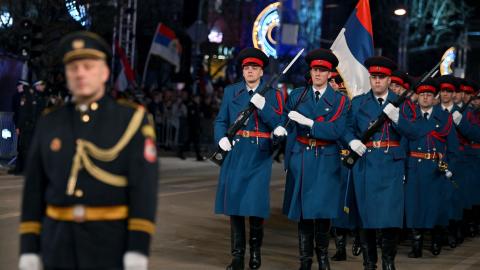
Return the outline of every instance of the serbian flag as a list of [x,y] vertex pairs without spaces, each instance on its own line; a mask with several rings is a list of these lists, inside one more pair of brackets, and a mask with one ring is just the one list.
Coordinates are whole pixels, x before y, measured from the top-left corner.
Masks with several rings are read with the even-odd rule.
[[115,82],[114,87],[117,91],[125,91],[129,85],[136,86],[135,75],[127,57],[123,48],[119,45],[118,41],[115,41],[115,51],[116,51],[120,61],[121,67],[120,73],[119,73]]
[[159,23],[154,36],[150,50],[150,54],[156,55],[161,57],[170,63],[175,66],[177,73],[180,69],[180,65],[181,47],[179,42],[174,31],[163,24]]
[[374,55],[373,36],[369,0],[359,0],[358,4],[332,45],[331,49],[339,60],[339,64],[337,70],[343,78],[346,87],[351,97],[359,95],[369,91],[370,87],[368,70],[363,65],[364,61]]

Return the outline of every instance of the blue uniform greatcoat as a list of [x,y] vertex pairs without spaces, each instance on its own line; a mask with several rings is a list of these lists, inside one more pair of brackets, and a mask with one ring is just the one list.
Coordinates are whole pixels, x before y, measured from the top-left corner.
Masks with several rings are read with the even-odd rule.
[[[366,152],[356,163],[353,169],[353,175],[356,200],[360,218],[360,227],[368,229],[402,227],[404,210],[404,193],[403,184],[405,177],[405,167],[406,149],[402,146],[379,148],[369,148]],[[348,131],[344,135],[344,141],[349,142],[354,139],[358,139],[378,117],[387,103],[397,100],[397,95],[389,90],[387,100],[381,107],[371,91],[352,99],[352,105],[348,115]],[[385,141],[398,142],[402,141],[403,136],[412,137],[416,135],[413,125],[401,112],[398,124],[387,121],[383,127],[373,135],[372,141]]]
[[[341,208],[340,197],[344,195],[340,193],[340,158],[339,147],[336,142],[344,132],[346,124],[346,116],[349,105],[349,101],[347,97],[335,91],[329,85],[318,102],[315,101],[314,94],[311,88],[295,111],[315,121],[311,128],[292,122],[289,128],[285,156],[285,162],[287,173],[287,177],[284,197],[283,212],[291,220],[328,218],[336,218]],[[288,98],[286,113],[294,108],[304,88],[300,88],[292,91]],[[304,144],[297,141],[297,136],[328,141],[329,145],[313,147]]]
[[463,160],[461,161],[459,170],[462,169],[466,171],[466,194],[467,200],[465,204],[465,208],[471,208],[472,205],[480,205],[480,167],[478,166],[480,163],[480,140],[478,140],[479,134],[478,134],[480,127],[480,112],[468,107],[463,113],[463,117],[457,129],[460,135],[461,139],[460,139],[464,156]]
[[[423,159],[409,156],[407,166],[407,181],[405,187],[405,204],[406,226],[409,228],[432,228],[437,225],[448,225],[448,219],[452,214],[454,205],[452,195],[455,191],[453,185],[438,168],[438,160],[434,159]],[[450,164],[450,159],[455,156],[459,146],[457,137],[451,116],[448,112],[443,111],[440,106],[435,106],[432,111],[432,115],[427,119],[420,117],[416,124],[419,137],[414,140],[409,140],[409,152],[414,152],[435,154],[442,154],[441,160]],[[422,112],[418,109],[418,115],[422,115]]]
[[[235,145],[226,157],[221,167],[215,205],[215,213],[228,215],[253,216],[265,218],[269,217],[270,207],[269,188],[272,164],[272,139],[251,137],[242,137],[237,135],[234,139]],[[248,106],[251,98],[248,92],[244,81],[227,86],[224,91],[224,95],[221,107],[215,121],[214,134],[216,145],[224,137],[229,126],[234,123],[240,112]],[[280,92],[275,90],[271,90],[266,93],[266,104],[262,110],[255,109],[247,124],[242,130],[265,132],[270,133],[280,122],[283,109],[283,98]],[[263,81],[257,89],[262,89]]]

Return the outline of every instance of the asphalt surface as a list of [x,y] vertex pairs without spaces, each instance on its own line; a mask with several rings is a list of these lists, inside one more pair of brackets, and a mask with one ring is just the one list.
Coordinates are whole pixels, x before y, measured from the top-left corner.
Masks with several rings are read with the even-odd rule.
[[[177,269],[181,270],[198,269],[224,269],[230,261],[230,250],[229,225],[227,217],[214,214],[213,208],[219,168],[208,162],[198,162],[192,159],[182,160],[172,157],[167,157],[160,160],[160,170],[159,209],[157,213],[157,221],[156,234],[151,248],[150,269]],[[288,220],[281,213],[285,176],[279,163],[274,163],[271,186],[271,218],[266,221],[264,243],[262,250],[262,270],[298,269],[298,245],[296,223]],[[18,253],[18,232],[20,201],[24,177],[7,175],[5,171],[0,171],[0,269],[17,269]],[[445,248],[441,255],[434,257],[428,250],[424,250],[424,257],[419,259],[406,258],[409,250],[407,241],[400,245],[396,261],[397,269],[420,270],[438,269],[461,270],[480,269],[480,237],[468,239],[459,247],[455,249]],[[361,256],[356,257],[351,254],[351,238],[347,249],[348,257],[346,262],[331,262],[331,268],[336,270],[351,269],[362,269]],[[333,239],[330,244],[330,256],[334,254]],[[381,260],[378,261],[381,270]],[[315,264],[313,269],[318,269]]]

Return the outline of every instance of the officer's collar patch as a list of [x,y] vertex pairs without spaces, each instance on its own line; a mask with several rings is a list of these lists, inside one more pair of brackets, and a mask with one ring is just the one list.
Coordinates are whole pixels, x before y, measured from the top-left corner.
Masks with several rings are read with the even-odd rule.
[[61,149],[62,145],[62,144],[61,140],[57,137],[53,138],[50,144],[50,147],[51,151],[56,152],[57,152]]
[[144,147],[144,159],[151,163],[155,163],[157,160],[157,154],[155,145],[154,141],[150,138],[146,138],[145,140]]

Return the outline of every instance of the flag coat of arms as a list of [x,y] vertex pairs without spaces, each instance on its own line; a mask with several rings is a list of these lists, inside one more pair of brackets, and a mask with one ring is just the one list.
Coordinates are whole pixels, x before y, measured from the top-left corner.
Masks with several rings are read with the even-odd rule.
[[154,36],[150,50],[151,54],[161,57],[170,63],[175,66],[177,73],[180,69],[180,60],[181,48],[175,33],[172,29],[168,28],[165,24],[159,23]]

